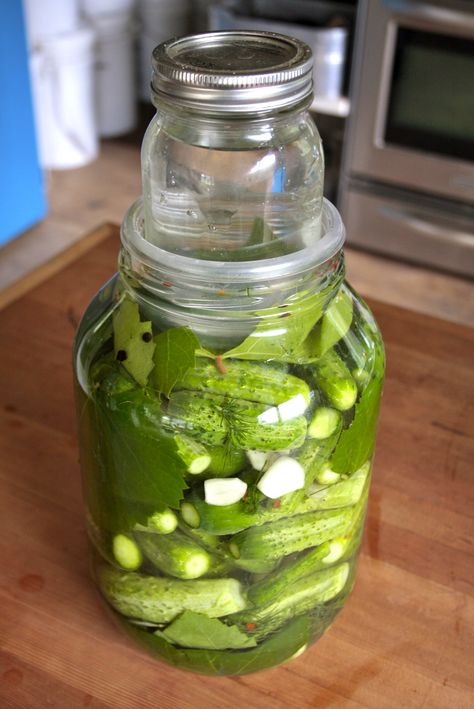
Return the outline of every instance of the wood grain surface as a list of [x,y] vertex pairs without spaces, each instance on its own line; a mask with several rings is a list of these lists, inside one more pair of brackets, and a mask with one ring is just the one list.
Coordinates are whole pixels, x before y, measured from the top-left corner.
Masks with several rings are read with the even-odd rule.
[[111,234],[0,312],[1,361],[0,520],[0,707],[25,709],[93,707],[182,709],[313,707],[370,707],[376,709],[466,709],[474,706],[473,518],[474,514],[474,330],[379,303],[371,303],[385,338],[388,365],[367,529],[355,589],[346,607],[324,637],[300,658],[280,668],[238,678],[210,678],[182,672],[152,660],[128,642],[110,621],[90,580],[83,517],[72,392],[71,347],[75,325],[93,294],[115,269],[118,245],[118,229],[108,228]]

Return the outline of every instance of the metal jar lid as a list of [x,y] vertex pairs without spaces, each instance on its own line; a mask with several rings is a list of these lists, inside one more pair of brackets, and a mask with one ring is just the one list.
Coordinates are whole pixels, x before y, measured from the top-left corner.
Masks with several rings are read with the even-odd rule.
[[310,100],[312,95],[312,50],[303,42],[295,38],[271,32],[241,31],[223,31],[188,36],[169,40],[156,47],[153,52],[152,98],[155,105],[159,105],[161,99],[197,111],[209,114],[230,114],[261,113],[288,108],[305,100]]

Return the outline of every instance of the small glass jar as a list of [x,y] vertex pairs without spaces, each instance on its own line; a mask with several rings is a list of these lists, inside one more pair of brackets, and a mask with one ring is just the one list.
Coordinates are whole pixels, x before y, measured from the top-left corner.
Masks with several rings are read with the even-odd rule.
[[145,137],[142,156],[144,196],[131,207],[123,222],[119,273],[95,296],[78,329],[75,351],[76,384],[84,494],[95,577],[109,608],[127,632],[158,658],[184,669],[210,674],[241,674],[275,666],[296,656],[323,633],[343,605],[353,585],[356,559],[363,531],[384,367],[383,347],[377,326],[365,303],[344,283],[343,226],[337,210],[322,198],[322,154],[318,135],[306,111],[312,94],[310,50],[298,41],[270,33],[230,33],[201,35],[165,43],[155,50],[153,89],[158,112]]

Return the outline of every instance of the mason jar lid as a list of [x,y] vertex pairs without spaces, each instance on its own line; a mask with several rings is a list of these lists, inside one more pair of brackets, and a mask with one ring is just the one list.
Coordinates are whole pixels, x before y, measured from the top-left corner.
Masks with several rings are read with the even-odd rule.
[[295,38],[271,32],[243,31],[225,31],[200,34],[171,39],[157,46],[153,52],[152,98],[156,106],[163,99],[193,110],[210,114],[227,114],[261,113],[288,108],[305,100],[309,101],[312,95],[312,53],[308,45]]

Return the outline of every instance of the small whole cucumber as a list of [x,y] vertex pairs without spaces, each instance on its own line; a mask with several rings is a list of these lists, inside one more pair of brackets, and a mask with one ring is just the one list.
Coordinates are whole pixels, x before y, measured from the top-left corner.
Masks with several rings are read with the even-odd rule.
[[295,581],[303,577],[328,568],[344,558],[350,542],[349,536],[335,538],[326,542],[299,555],[295,558],[289,558],[272,573],[250,587],[248,594],[250,601],[258,607],[272,602],[286,592]]
[[123,572],[106,565],[97,571],[99,586],[104,596],[118,612],[128,617],[153,623],[163,623],[171,621],[184,610],[191,610],[213,617],[220,617],[245,609],[246,603],[241,583],[233,578],[183,580],[144,575],[134,572]]
[[223,444],[228,436],[228,426],[222,415],[219,400],[203,396],[201,393],[181,391],[173,392],[170,396],[167,411],[163,418],[163,424],[173,430],[185,432],[190,436],[199,440],[202,444],[217,445]]
[[167,411],[162,420],[163,424],[172,429],[185,432],[205,444],[218,445],[229,441],[236,447],[243,449],[274,450],[297,448],[304,442],[307,428],[307,420],[302,414],[281,418],[278,407],[269,407],[265,404],[249,402],[235,398],[229,398],[182,390],[171,394]]
[[230,541],[229,546],[230,551],[236,558],[251,559],[276,559],[323,543],[337,536],[343,536],[351,524],[352,518],[352,511],[350,507],[341,509],[317,511],[300,514],[267,523],[261,526],[251,527],[233,536]]
[[267,604],[247,609],[229,618],[234,624],[243,629],[253,628],[251,636],[259,641],[275,631],[290,619],[302,614],[309,613],[318,606],[326,603],[342,592],[349,577],[350,566],[347,562],[316,572],[295,580],[270,600]]
[[181,381],[176,385],[175,389],[185,389],[202,391],[208,394],[214,394],[226,396],[236,396],[240,399],[272,405],[279,405],[300,396],[307,406],[310,401],[310,389],[304,380],[268,365],[256,362],[228,359],[223,362],[219,370],[214,361],[199,357],[195,368],[189,369]]
[[171,576],[183,579],[193,579],[201,577],[211,569],[213,561],[211,554],[190,538],[178,530],[168,535],[140,532],[135,533],[135,538],[144,556],[161,571]]
[[330,349],[315,363],[317,383],[330,405],[341,411],[345,411],[351,408],[355,404],[358,393],[357,385],[345,363],[334,349]]

